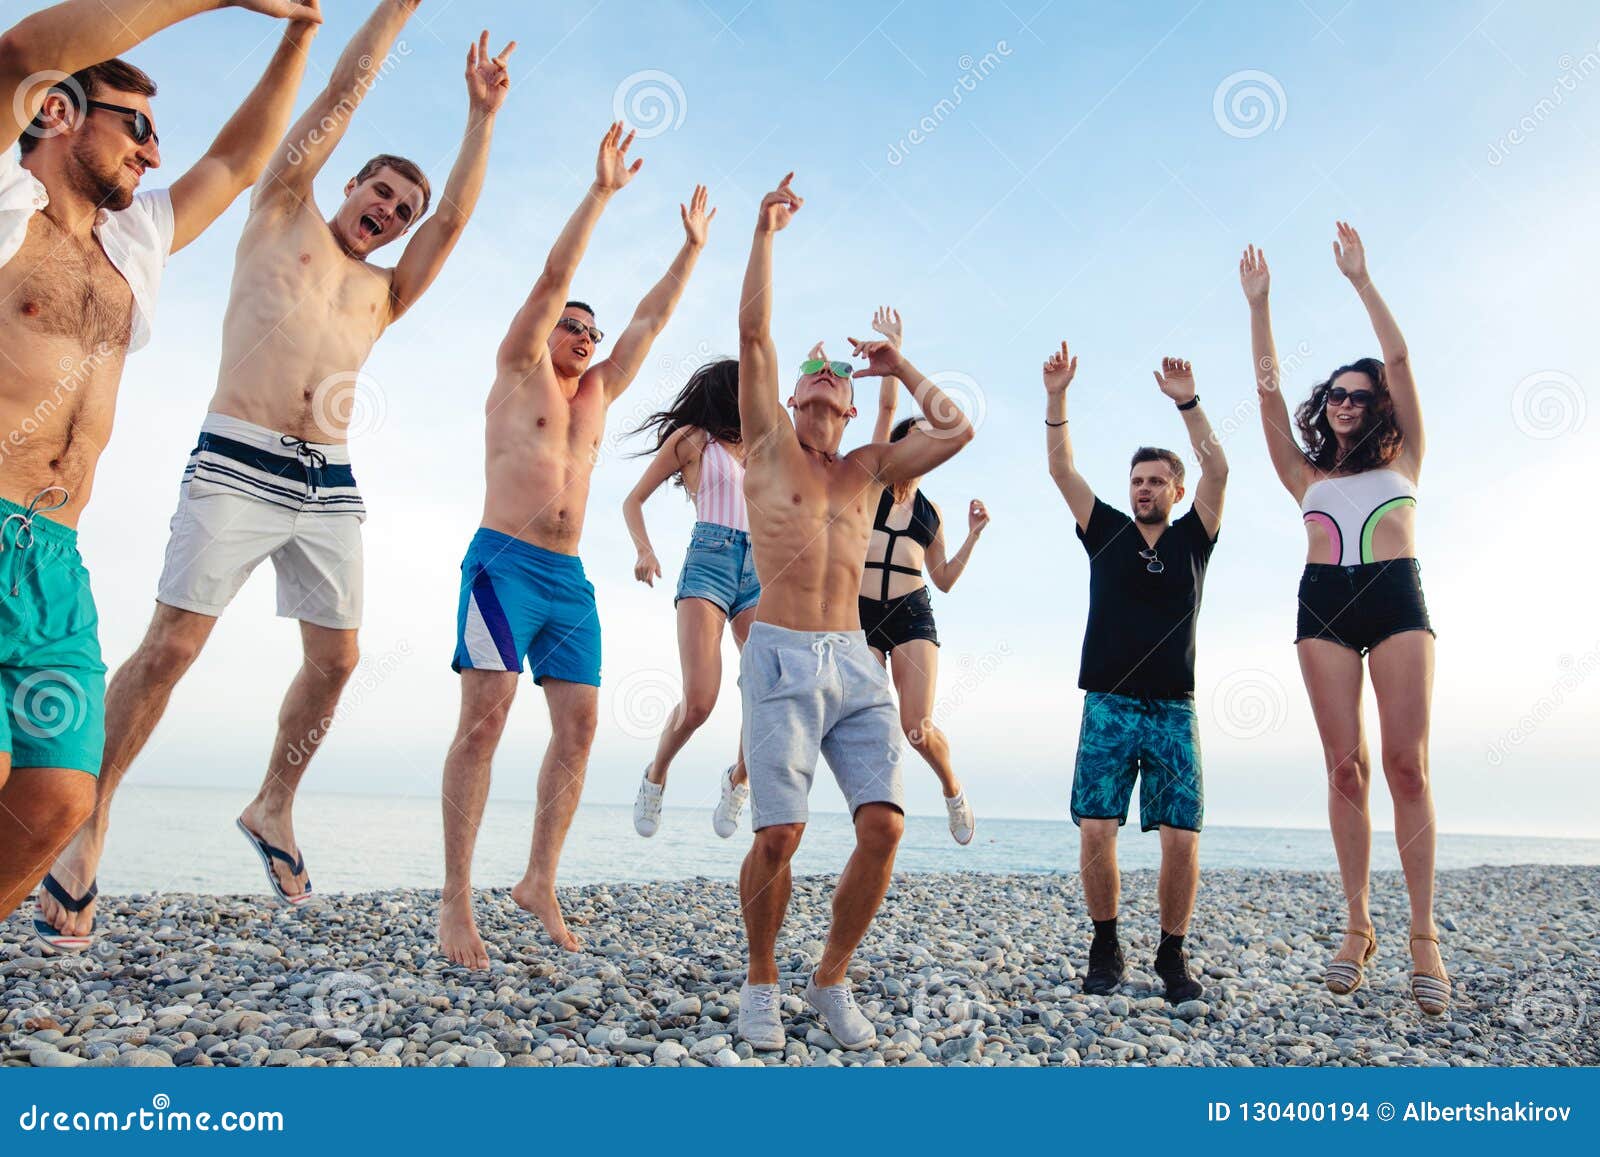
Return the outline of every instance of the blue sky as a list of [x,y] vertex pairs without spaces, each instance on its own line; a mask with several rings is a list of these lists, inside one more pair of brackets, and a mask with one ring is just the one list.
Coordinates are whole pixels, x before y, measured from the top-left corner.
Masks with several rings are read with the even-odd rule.
[[[397,150],[444,179],[464,121],[463,50],[480,26],[520,42],[486,191],[471,229],[435,289],[377,348],[354,462],[367,499],[367,657],[306,788],[413,795],[433,794],[458,707],[451,652],[459,560],[481,511],[483,409],[496,343],[590,176],[595,146],[629,80],[666,95],[667,113],[634,148],[646,166],[604,217],[575,287],[614,334],[681,241],[676,206],[699,180],[722,211],[679,312],[610,422],[612,436],[672,393],[701,359],[734,349],[736,300],[757,199],[791,168],[808,205],[777,245],[776,335],[786,357],[863,332],[877,302],[899,307],[914,363],[958,382],[981,427],[974,445],[924,485],[954,522],[971,496],[985,499],[995,520],[956,591],[935,599],[944,651],[943,722],[980,815],[1065,815],[1080,701],[1076,678],[1087,591],[1087,562],[1044,466],[1040,361],[1063,336],[1081,357],[1071,425],[1082,470],[1105,499],[1124,505],[1127,455],[1141,441],[1182,447],[1183,427],[1149,376],[1163,353],[1189,357],[1234,469],[1200,627],[1199,692],[1210,823],[1315,826],[1325,822],[1320,754],[1291,645],[1303,536],[1297,511],[1270,471],[1256,419],[1238,251],[1254,240],[1272,259],[1277,338],[1294,398],[1336,365],[1376,350],[1362,310],[1330,259],[1334,219],[1353,220],[1414,354],[1430,434],[1419,507],[1419,555],[1440,644],[1432,751],[1440,824],[1447,831],[1590,835],[1600,832],[1593,738],[1600,708],[1600,627],[1591,578],[1600,557],[1584,519],[1600,423],[1600,386],[1585,347],[1592,327],[1600,17],[1583,5],[1304,3],[893,4],[577,3],[555,7],[428,0],[319,185],[324,210],[368,154]],[[126,657],[147,623],[180,472],[216,379],[220,327],[243,208],[170,263],[154,344],[129,361],[116,428],[82,529],[110,665]],[[646,507],[668,582],[637,586],[619,504],[643,465],[616,450],[599,464],[582,553],[601,600],[606,681],[587,799],[627,803],[678,678],[670,591],[693,512],[674,490]],[[254,788],[298,649],[293,625],[273,618],[272,574],[264,567],[229,611],[133,774],[141,782]],[[156,107],[169,180],[194,160],[267,61],[276,31],[259,18],[228,12],[193,20],[131,53],[163,86]],[[738,728],[731,642],[722,702],[675,767],[668,804],[708,802]],[[496,766],[496,795],[528,799],[549,724],[527,682]],[[308,99],[369,5],[330,0],[303,99]],[[938,811],[937,782],[914,757],[906,764],[912,810]],[[1268,101],[1229,120],[1229,94],[1243,84]],[[813,806],[841,804],[822,775]]]

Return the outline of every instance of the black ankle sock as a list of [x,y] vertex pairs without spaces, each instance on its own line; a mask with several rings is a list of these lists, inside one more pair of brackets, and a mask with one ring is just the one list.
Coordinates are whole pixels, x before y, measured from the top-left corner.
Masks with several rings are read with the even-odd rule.
[[1183,950],[1185,935],[1169,933],[1163,930],[1153,968],[1166,987],[1166,998],[1173,1003],[1199,999],[1204,992],[1204,986],[1189,973],[1186,957]]
[[1117,927],[1117,916],[1106,920],[1093,920],[1094,934],[1091,951],[1096,948],[1109,949],[1113,947],[1118,943]]
[[1183,963],[1183,951],[1185,935],[1169,933],[1163,930],[1158,945],[1156,956],[1156,966],[1159,970],[1165,965],[1181,967]]

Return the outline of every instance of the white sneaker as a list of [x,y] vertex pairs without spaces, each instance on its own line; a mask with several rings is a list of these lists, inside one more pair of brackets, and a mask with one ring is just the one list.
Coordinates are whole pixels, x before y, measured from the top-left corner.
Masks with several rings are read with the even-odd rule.
[[740,817],[749,795],[748,782],[736,785],[731,781],[734,766],[730,765],[722,774],[720,799],[713,816],[714,832],[723,839],[730,838],[737,830]]
[[659,830],[664,785],[657,785],[644,778],[641,783],[634,807],[634,823],[637,833],[644,837],[652,837]]
[[944,799],[947,808],[949,829],[952,836],[959,845],[966,845],[970,843],[975,833],[976,822],[974,813],[963,792],[954,797]]
[[814,973],[808,980],[805,997],[821,1017],[827,1031],[845,1050],[857,1050],[872,1047],[878,1039],[872,1022],[859,1010],[848,982],[824,987],[816,985]]
[[747,980],[740,989],[740,1006],[737,1019],[738,1036],[756,1049],[775,1050],[785,1048],[786,1038],[778,1007],[778,984],[751,985]]

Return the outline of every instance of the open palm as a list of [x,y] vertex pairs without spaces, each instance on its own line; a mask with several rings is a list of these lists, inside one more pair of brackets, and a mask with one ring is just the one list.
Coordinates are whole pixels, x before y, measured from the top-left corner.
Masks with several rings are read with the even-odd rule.
[[680,203],[680,209],[684,226],[688,240],[696,246],[704,246],[707,240],[709,223],[714,219],[717,211],[713,206],[707,214],[708,190],[704,185],[697,185],[687,206]]
[[635,137],[633,130],[622,138],[622,121],[612,123],[601,143],[596,162],[596,183],[599,188],[609,191],[616,191],[626,186],[642,166],[642,158],[636,159],[631,166],[628,165],[627,152]]

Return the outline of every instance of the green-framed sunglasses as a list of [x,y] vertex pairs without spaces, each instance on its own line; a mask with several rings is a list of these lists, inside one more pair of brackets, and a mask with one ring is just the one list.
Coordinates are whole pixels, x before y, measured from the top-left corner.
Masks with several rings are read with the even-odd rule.
[[824,359],[807,359],[801,363],[800,372],[805,375],[814,374],[826,370],[839,378],[848,380],[852,377],[854,368],[849,362],[841,361],[832,361]]

